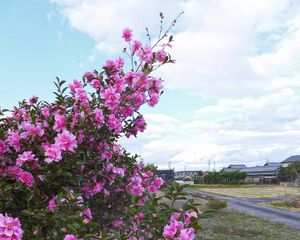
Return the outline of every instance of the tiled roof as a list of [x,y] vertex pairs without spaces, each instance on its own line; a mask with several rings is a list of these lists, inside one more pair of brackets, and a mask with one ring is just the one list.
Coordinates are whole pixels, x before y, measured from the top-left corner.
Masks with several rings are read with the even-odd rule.
[[227,173],[239,171],[241,168],[224,168],[220,171]]
[[281,164],[281,162],[265,162],[267,163],[263,166],[280,166]]
[[258,166],[256,167],[249,167],[241,169],[240,171],[243,172],[247,173],[247,175],[262,175],[275,174],[278,170],[280,166]]
[[232,164],[227,167],[229,168],[236,168],[237,169],[246,168],[246,165],[242,164]]
[[282,163],[288,163],[300,161],[300,155],[296,155],[292,156],[288,158],[281,162]]

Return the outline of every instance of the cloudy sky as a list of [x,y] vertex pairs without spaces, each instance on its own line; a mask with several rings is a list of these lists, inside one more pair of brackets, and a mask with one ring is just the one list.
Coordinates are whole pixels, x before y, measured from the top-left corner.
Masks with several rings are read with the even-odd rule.
[[120,34],[124,27],[132,27],[136,39],[145,39],[145,27],[149,28],[155,38],[159,28],[159,12],[164,12],[166,25],[180,12],[185,11],[173,31],[175,40],[171,55],[177,60],[176,64],[167,66],[156,74],[165,79],[165,93],[156,109],[143,109],[148,125],[147,131],[136,139],[121,141],[132,152],[140,154],[146,162],[153,162],[161,168],[167,168],[169,164],[177,170],[188,169],[197,169],[208,170],[208,161],[215,162],[217,170],[231,163],[242,163],[250,166],[264,163],[266,161],[280,161],[291,155],[300,153],[300,2],[295,0],[166,0],[162,1],[158,0],[50,0],[5,0],[0,3],[0,106],[9,108],[17,103],[18,99],[27,98],[34,94],[51,101],[50,90],[54,90],[52,83],[55,76],[70,80],[80,77],[86,70],[99,69],[106,59],[118,56],[123,46]]

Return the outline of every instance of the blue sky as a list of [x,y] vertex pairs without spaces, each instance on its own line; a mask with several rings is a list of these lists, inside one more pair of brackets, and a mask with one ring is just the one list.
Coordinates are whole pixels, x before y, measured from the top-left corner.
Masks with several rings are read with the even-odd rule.
[[144,112],[148,125],[147,131],[136,139],[121,142],[131,151],[141,154],[146,162],[153,162],[163,168],[167,168],[169,160],[175,169],[206,169],[208,160],[215,161],[218,169],[232,162],[250,165],[262,164],[267,158],[271,161],[279,161],[290,155],[299,154],[300,124],[299,94],[300,80],[300,7],[298,2],[293,0],[277,0],[267,1],[252,0],[238,1],[214,0],[210,1],[198,0],[167,0],[163,1],[121,0],[51,0],[5,0],[0,2],[0,71],[0,107],[10,108],[23,98],[28,98],[34,94],[45,100],[51,100],[54,87],[52,83],[56,76],[69,81],[81,77],[85,71],[100,68],[105,59],[118,56],[123,45],[120,35],[123,27],[132,27],[136,38],[143,39],[145,35],[145,27],[149,27],[154,34],[159,25],[158,12],[163,11],[168,22],[181,11],[185,11],[174,30],[174,45],[171,53],[178,62],[156,73],[165,80],[165,93],[156,109],[145,108]]
[[[0,98],[1,108],[10,108],[15,105],[20,100],[31,97],[34,94],[44,99],[49,100],[53,97],[50,90],[54,90],[53,82],[56,76],[70,81],[76,78],[80,78],[84,72],[88,70],[99,69],[106,58],[100,51],[95,53],[92,60],[85,60],[94,52],[94,41],[87,35],[70,27],[67,21],[60,13],[60,9],[52,3],[47,1],[39,0],[22,1],[18,0],[9,0],[0,2],[0,28],[3,34],[0,43],[0,63],[2,67],[1,80]],[[187,95],[180,91],[170,90],[162,99],[161,103],[158,105],[159,110],[176,117],[188,118],[188,113],[202,106],[208,101],[197,96]],[[178,108],[185,109],[180,114],[175,110]],[[177,101],[176,108],[173,104],[177,99],[181,99],[184,101]],[[112,57],[118,56],[113,53]]]

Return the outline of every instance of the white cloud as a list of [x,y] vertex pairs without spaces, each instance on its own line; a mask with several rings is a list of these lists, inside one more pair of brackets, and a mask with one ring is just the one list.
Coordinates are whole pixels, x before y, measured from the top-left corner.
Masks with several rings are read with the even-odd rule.
[[226,99],[220,99],[218,103],[214,105],[204,107],[194,112],[194,120],[187,122],[183,122],[161,114],[153,114],[144,116],[148,123],[148,128],[144,134],[140,134],[137,139],[122,142],[130,151],[140,153],[147,162],[153,162],[157,164],[161,167],[166,167],[169,160],[177,170],[186,168],[191,169],[200,168],[204,170],[208,168],[208,161],[215,162],[218,169],[230,163],[243,163],[249,165],[263,164],[268,159],[271,161],[280,161],[290,155],[299,153],[300,149],[298,138],[300,140],[300,123],[299,119],[300,115],[299,105],[300,97],[296,95],[294,91],[290,89],[281,90],[281,92],[258,98]]
[[108,1],[100,0],[51,0],[61,7],[63,13],[72,27],[89,35],[95,40],[96,48],[103,54],[115,54],[124,46],[120,37],[122,28],[129,26],[133,28],[137,37],[145,36],[145,27],[149,27],[154,33],[158,28],[159,21],[158,12],[163,11],[169,20],[183,10],[185,13],[179,21],[176,30],[173,54],[177,61],[176,66],[170,66],[161,71],[166,80],[166,87],[178,89],[199,94],[221,97],[262,94],[266,91],[277,90],[278,85],[274,78],[285,77],[285,81],[280,83],[285,87],[295,86],[295,79],[299,74],[299,63],[298,58],[300,50],[299,44],[300,32],[299,4],[291,0],[235,0],[231,1],[221,0],[206,1],[192,0],[185,1],[181,0],[150,1],[132,0],[119,1],[115,0]]
[[[299,153],[300,123],[299,97],[296,90],[300,87],[300,16],[300,5],[298,1],[288,0],[214,0],[210,1],[188,0],[143,1],[139,0],[106,1],[102,0],[52,0],[59,8],[72,27],[87,34],[94,39],[96,49],[103,55],[115,54],[124,46],[120,37],[123,27],[133,27],[136,38],[145,37],[145,27],[150,27],[151,32],[157,30],[159,25],[158,12],[163,11],[169,20],[183,10],[184,14],[176,26],[175,39],[172,54],[177,61],[175,65],[169,66],[159,72],[166,79],[165,84],[168,88],[181,90],[188,93],[217,97],[219,99],[216,104],[209,105],[190,113],[193,119],[187,123],[163,114],[145,115],[149,124],[146,133],[140,135],[137,140],[122,140],[130,151],[140,153],[147,162],[153,162],[165,168],[170,160],[177,169],[194,169],[199,168],[206,169],[208,160],[215,161],[218,168],[230,163],[262,164],[267,158],[271,161],[279,161],[290,155]],[[93,54],[90,60],[95,59]]]

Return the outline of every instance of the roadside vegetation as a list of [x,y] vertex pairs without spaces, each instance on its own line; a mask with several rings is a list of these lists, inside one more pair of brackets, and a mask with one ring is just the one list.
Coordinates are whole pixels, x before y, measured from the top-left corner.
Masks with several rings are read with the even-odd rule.
[[300,240],[300,233],[297,231],[285,225],[270,222],[266,220],[256,217],[245,214],[229,211],[221,211],[219,212],[212,212],[208,214],[204,214],[200,220],[200,224],[202,228],[199,232],[198,239],[209,240],[267,240],[282,240],[286,239],[293,240]]
[[209,173],[205,176],[204,176],[203,180],[205,184],[241,184],[244,180],[246,177],[246,173],[244,172],[239,172],[237,171],[235,172],[228,173],[224,172],[207,172]]
[[296,199],[288,199],[283,201],[279,201],[269,202],[263,203],[263,205],[275,207],[279,208],[284,209],[295,212],[300,212],[300,198]]
[[210,200],[207,203],[207,205],[208,209],[215,210],[217,211],[223,209],[227,207],[227,201],[220,200],[214,199]]

